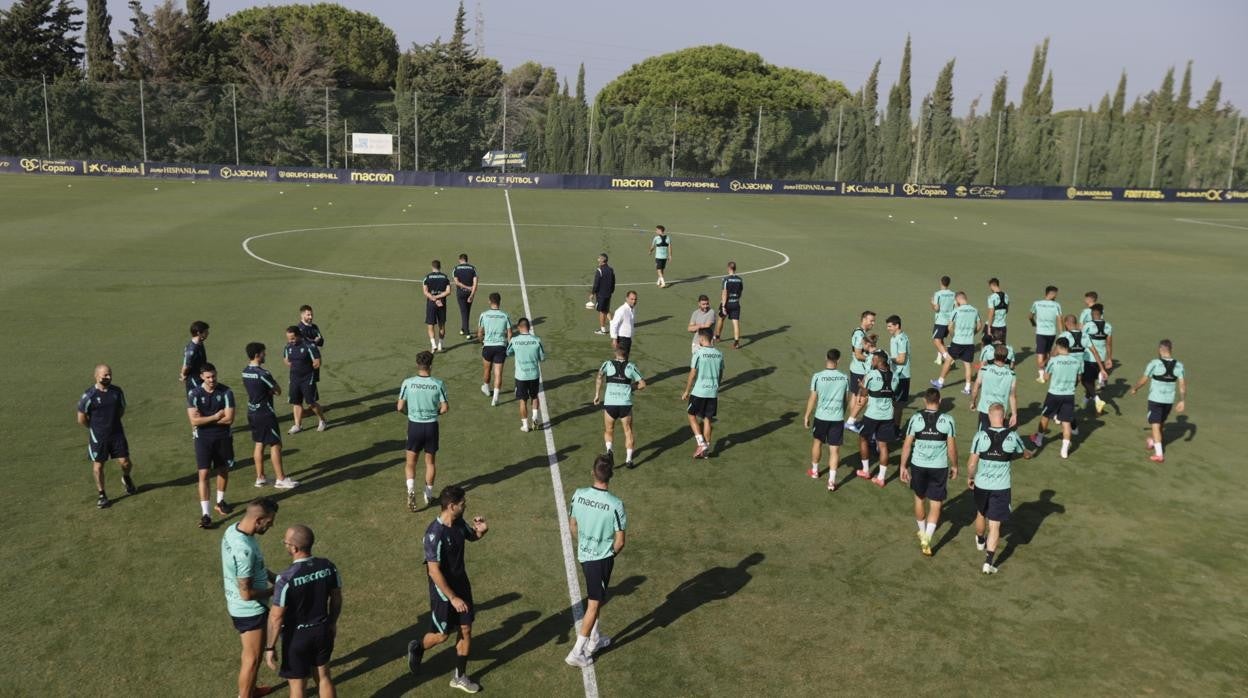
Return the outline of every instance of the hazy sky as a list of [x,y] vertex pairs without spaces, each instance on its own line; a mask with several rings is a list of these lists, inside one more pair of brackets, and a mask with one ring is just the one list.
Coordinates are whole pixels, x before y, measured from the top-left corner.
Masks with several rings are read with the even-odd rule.
[[[485,52],[509,69],[528,59],[552,66],[572,83],[579,63],[585,63],[590,97],[611,79],[648,56],[697,45],[723,43],[759,53],[770,63],[815,71],[844,82],[851,91],[860,87],[875,60],[882,59],[881,105],[896,75],[906,33],[913,35],[913,102],[931,90],[940,67],[955,57],[955,113],[964,113],[976,95],[987,105],[995,77],[1006,71],[1010,78],[1010,99],[1017,102],[1035,44],[1050,36],[1049,65],[1053,72],[1056,110],[1095,105],[1106,91],[1113,89],[1122,69],[1128,72],[1128,99],[1158,87],[1167,67],[1176,66],[1176,86],[1186,60],[1193,60],[1194,99],[1201,99],[1215,75],[1224,80],[1223,99],[1243,108],[1248,102],[1248,52],[1243,35],[1248,25],[1248,4],[1245,0],[1125,1],[1117,0],[1050,0],[1024,3],[957,0],[872,2],[697,0],[530,0],[466,0],[470,31],[478,4],[485,17]],[[356,0],[342,4],[377,16],[395,31],[401,48],[450,36],[457,0]],[[211,0],[213,20],[245,7],[265,3],[254,0]],[[129,11],[124,0],[108,0],[115,31],[128,27]],[[143,0],[149,9],[156,0]]]

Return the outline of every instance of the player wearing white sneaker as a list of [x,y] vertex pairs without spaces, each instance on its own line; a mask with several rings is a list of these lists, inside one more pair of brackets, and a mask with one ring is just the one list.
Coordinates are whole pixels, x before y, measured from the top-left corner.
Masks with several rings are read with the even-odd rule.
[[949,326],[952,336],[950,345],[947,350],[939,377],[931,383],[938,389],[943,388],[945,379],[952,367],[955,360],[963,362],[964,380],[963,394],[969,395],[971,390],[973,363],[975,359],[975,342],[983,327],[978,310],[969,304],[966,293],[959,291],[955,297],[956,307],[951,316]]
[[[861,467],[856,473],[860,478],[869,479],[879,487],[885,487],[889,452],[889,443],[897,438],[893,417],[894,401],[897,378],[891,368],[887,354],[881,350],[872,354],[873,368],[868,372],[859,389],[859,398],[866,404],[859,434],[859,447]],[[876,477],[870,477],[870,447],[873,441],[878,450],[879,460],[879,469]]]
[[850,395],[850,416],[846,423],[846,428],[857,433],[862,427],[856,423],[855,416],[865,407],[865,401],[859,396],[861,384],[871,366],[872,359],[867,348],[870,330],[874,327],[876,315],[872,310],[865,310],[860,315],[860,325],[851,332],[850,344],[852,356],[849,367],[848,391]]
[[415,473],[417,461],[421,452],[425,454],[425,478],[424,495],[425,505],[433,501],[433,489],[436,473],[436,454],[439,449],[439,416],[447,413],[450,407],[444,382],[430,375],[434,358],[433,352],[423,351],[416,356],[417,375],[410,377],[403,382],[396,405],[396,410],[407,415],[408,421],[405,457],[406,497],[408,510],[414,512],[419,511],[415,488]]
[[681,397],[682,401],[687,401],[688,420],[697,445],[693,455],[694,459],[707,457],[711,449],[713,421],[717,414],[717,396],[724,369],[724,361],[722,351],[711,345],[712,339],[709,332],[699,334],[700,350],[693,355],[686,385]]
[[[617,346],[614,352],[614,359],[603,363],[596,375],[594,395],[592,401],[593,405],[603,404],[604,436],[604,453],[613,458],[613,441],[615,424],[618,420],[624,429],[626,451],[625,466],[632,469],[635,444],[632,410],[632,396],[634,391],[644,390],[646,386],[645,380],[636,365],[628,360],[628,354],[624,349]],[[606,387],[604,400],[603,391],[604,383]]]
[[1103,413],[1106,403],[1098,394],[1100,386],[1104,384],[1113,368],[1112,352],[1113,348],[1113,326],[1103,318],[1103,307],[1099,302],[1091,306],[1089,320],[1081,326],[1085,339],[1086,348],[1082,381],[1087,400],[1092,402],[1097,414]]
[[935,362],[938,366],[947,360],[948,354],[944,341],[948,334],[949,325],[955,306],[955,294],[949,287],[952,279],[948,276],[942,276],[939,281],[940,287],[933,295],[930,301],[931,308],[934,312],[932,340],[937,353]]
[[512,326],[509,315],[500,309],[501,295],[496,292],[489,294],[489,309],[480,314],[478,321],[477,336],[482,345],[482,393],[492,397],[492,405],[498,404],[502,381],[503,366],[507,355],[507,346],[512,336]]
[[1076,428],[1074,423],[1075,415],[1075,392],[1078,378],[1082,370],[1082,357],[1075,357],[1070,352],[1070,338],[1063,336],[1057,339],[1054,345],[1055,354],[1046,362],[1044,374],[1050,385],[1042,410],[1037,432],[1032,437],[1033,444],[1038,447],[1042,445],[1051,418],[1055,418],[1061,424],[1062,434],[1061,458],[1068,458],[1072,434]]
[[255,487],[262,487],[268,484],[264,469],[264,447],[268,445],[276,479],[275,486],[281,489],[290,489],[300,484],[284,475],[282,454],[282,444],[273,402],[275,396],[281,395],[281,389],[270,372],[263,367],[266,357],[266,348],[263,343],[251,342],[245,348],[249,361],[242,373],[243,384],[248,395],[248,420],[254,444],[253,459],[256,475]]
[[1031,457],[1017,433],[1005,427],[1005,407],[998,402],[989,407],[990,429],[976,433],[973,439],[967,465],[967,486],[973,491],[976,510],[975,528],[977,549],[986,551],[986,557],[981,571],[985,574],[996,574],[995,553],[1000,534],[1000,525],[1009,518],[1011,495],[1011,462],[1019,457],[1026,459]]
[[941,398],[939,390],[930,387],[924,393],[925,410],[913,415],[908,423],[901,456],[900,480],[910,485],[914,495],[914,512],[922,554],[931,557],[931,540],[937,527],[943,502],[947,497],[947,483],[950,478],[956,479],[958,475],[958,464],[955,439],[956,433],[953,417],[939,412]]
[[1036,381],[1043,383],[1045,366],[1058,332],[1058,325],[1062,316],[1061,306],[1056,299],[1059,290],[1057,286],[1050,285],[1046,287],[1044,297],[1034,302],[1030,308],[1029,321],[1035,329],[1035,349],[1038,373]]
[[[1152,435],[1147,441],[1147,447],[1153,451],[1149,459],[1155,462],[1164,462],[1163,443],[1163,426],[1173,407],[1179,413],[1183,413],[1185,409],[1186,386],[1184,365],[1172,357],[1172,342],[1168,339],[1162,339],[1158,347],[1158,358],[1151,360],[1145,369],[1141,378],[1131,391],[1134,396],[1145,383],[1149,383],[1148,406],[1148,421]],[[1179,398],[1176,403],[1176,386]]]
[[655,234],[650,244],[649,251],[654,257],[657,276],[656,285],[661,288],[667,287],[665,279],[665,268],[671,257],[671,239],[663,225],[655,225]]
[[[810,391],[803,421],[804,428],[811,429],[813,438],[811,447],[809,477],[817,479],[822,445],[826,444],[828,448],[828,491],[836,490],[836,471],[839,461],[839,449],[843,442],[844,422],[848,393],[848,379],[837,367],[841,355],[838,349],[832,348],[826,352],[825,368],[811,376]],[[812,427],[812,412],[814,419]]]
[[515,393],[519,408],[521,423],[521,431],[527,432],[539,425],[538,414],[539,404],[538,397],[540,386],[540,364],[545,358],[544,347],[540,339],[530,331],[530,321],[522,316],[517,322],[517,334],[512,337],[507,346],[506,355],[514,357]]
[[600,612],[607,599],[607,592],[616,558],[625,546],[627,521],[624,503],[607,489],[613,474],[613,466],[608,455],[596,457],[592,468],[593,486],[576,490],[572,496],[569,514],[570,535],[576,542],[578,559],[585,577],[587,598],[585,612],[577,632],[577,640],[564,662],[576,667],[584,667],[593,663],[593,654],[610,644],[610,638],[600,634]]
[[426,300],[426,313],[425,322],[431,346],[431,351],[443,351],[443,341],[445,337],[445,327],[447,314],[446,299],[452,292],[450,279],[441,270],[441,261],[436,259],[431,262],[431,271],[422,279],[422,292]]

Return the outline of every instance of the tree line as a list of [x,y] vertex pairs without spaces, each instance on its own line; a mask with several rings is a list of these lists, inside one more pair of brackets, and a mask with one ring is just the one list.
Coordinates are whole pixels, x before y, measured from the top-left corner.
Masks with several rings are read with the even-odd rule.
[[[1047,39],[1035,49],[1019,103],[1007,101],[1007,77],[997,79],[986,110],[974,99],[965,115],[954,115],[954,60],[944,65],[932,90],[913,105],[910,38],[903,49],[900,71],[881,105],[879,61],[857,90],[813,72],[771,65],[756,54],[721,45],[695,47],[645,59],[608,83],[590,104],[583,64],[572,87],[551,68],[529,61],[506,72],[498,62],[479,55],[469,41],[463,4],[456,11],[450,38],[400,49],[394,33],[374,16],[333,4],[254,7],[211,22],[207,0],[163,1],[149,9],[131,0],[129,24],[115,43],[105,0],[86,0],[86,15],[68,0],[16,0],[0,17],[0,152],[106,159],[344,166],[344,137],[349,130],[398,134],[403,167],[427,170],[474,170],[485,150],[504,148],[529,152],[529,169],[537,171],[965,184],[1202,187],[1225,183],[1235,158],[1234,179],[1241,182],[1247,168],[1240,112],[1222,101],[1219,79],[1196,101],[1189,62],[1178,81],[1172,68],[1158,87],[1128,103],[1126,73],[1097,106],[1055,113]],[[351,155],[354,167],[396,167],[399,159]]]

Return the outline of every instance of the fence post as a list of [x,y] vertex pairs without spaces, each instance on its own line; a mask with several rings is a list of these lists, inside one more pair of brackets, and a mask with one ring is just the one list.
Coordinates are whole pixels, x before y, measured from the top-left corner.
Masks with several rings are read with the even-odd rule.
[[678,102],[674,102],[673,109],[672,142],[670,171],[669,176],[674,178],[674,161],[676,153],[677,137],[676,131],[678,107]]
[[418,100],[418,92],[414,92],[413,98],[414,112],[414,171],[419,171],[419,123]]
[[236,166],[241,164],[239,140],[236,92],[236,86],[231,83],[231,95],[232,105],[233,123],[234,141],[236,157]]
[[402,149],[401,126],[402,121],[400,112],[396,103],[396,125],[398,145],[397,150],[397,163],[395,169],[398,170],[402,170]]
[[145,117],[144,81],[140,78],[139,85],[140,106],[141,128],[142,150],[142,161],[147,162],[147,156],[146,134]]
[[1003,123],[1004,111],[999,112],[998,125],[996,136],[992,185],[995,187],[997,185],[999,160],[1001,140],[1001,134]]
[[1243,117],[1236,118],[1236,127],[1233,139],[1233,144],[1231,153],[1230,166],[1228,172],[1227,189],[1231,189],[1233,186],[1234,171],[1236,163],[1237,153],[1239,149],[1240,129],[1243,121]]
[[[44,136],[47,146],[47,157],[52,157],[52,118],[47,109],[47,75],[44,75],[44,104]],[[1234,166],[1232,163],[1232,170]]]
[[833,181],[839,181],[839,168],[842,145],[843,111],[843,103],[839,106],[838,115],[838,123],[834,170]]
[[1156,123],[1154,149],[1153,153],[1149,184],[1149,188],[1153,188],[1155,184],[1155,179],[1159,146],[1159,141],[1161,126],[1161,122]]
[[502,146],[503,156],[501,169],[501,173],[506,174],[507,158],[507,110],[508,104],[506,88],[504,85],[502,97]]
[[1080,117],[1078,124],[1076,147],[1075,151],[1071,187],[1077,187],[1077,180],[1081,143],[1082,132],[1083,128],[1084,118]]
[[329,89],[327,85],[324,89],[324,118],[325,125],[324,129],[325,135],[325,165],[326,169],[330,169],[330,123],[329,100]]
[[594,142],[595,109],[592,103],[589,107],[589,122],[587,142],[587,151],[585,167],[585,174],[590,175],[593,140]]
[[346,120],[344,117],[343,124],[344,129],[343,134],[344,169],[349,169],[349,152],[348,125]]
[[761,104],[759,108],[756,136],[756,141],[754,157],[754,167],[753,178],[757,180],[758,176],[759,163],[762,119],[763,109]]

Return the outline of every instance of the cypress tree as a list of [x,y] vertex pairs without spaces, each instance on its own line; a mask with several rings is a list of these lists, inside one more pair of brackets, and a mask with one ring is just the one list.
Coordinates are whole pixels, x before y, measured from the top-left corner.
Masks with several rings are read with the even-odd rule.
[[101,82],[110,82],[116,80],[118,73],[115,61],[116,57],[115,49],[111,36],[111,17],[108,12],[106,0],[88,0],[87,5],[86,30],[86,46],[87,78],[92,81]]
[[953,117],[953,76],[956,60],[950,60],[940,71],[934,88],[927,102],[926,116],[924,120],[922,162],[919,169],[922,179],[935,182],[963,183],[969,176],[967,157],[958,126]]
[[913,150],[911,141],[912,135],[911,106],[911,40],[908,35],[905,45],[898,81],[890,89],[884,122],[881,129],[882,149],[882,168],[880,174],[885,181],[898,182],[908,180]]

